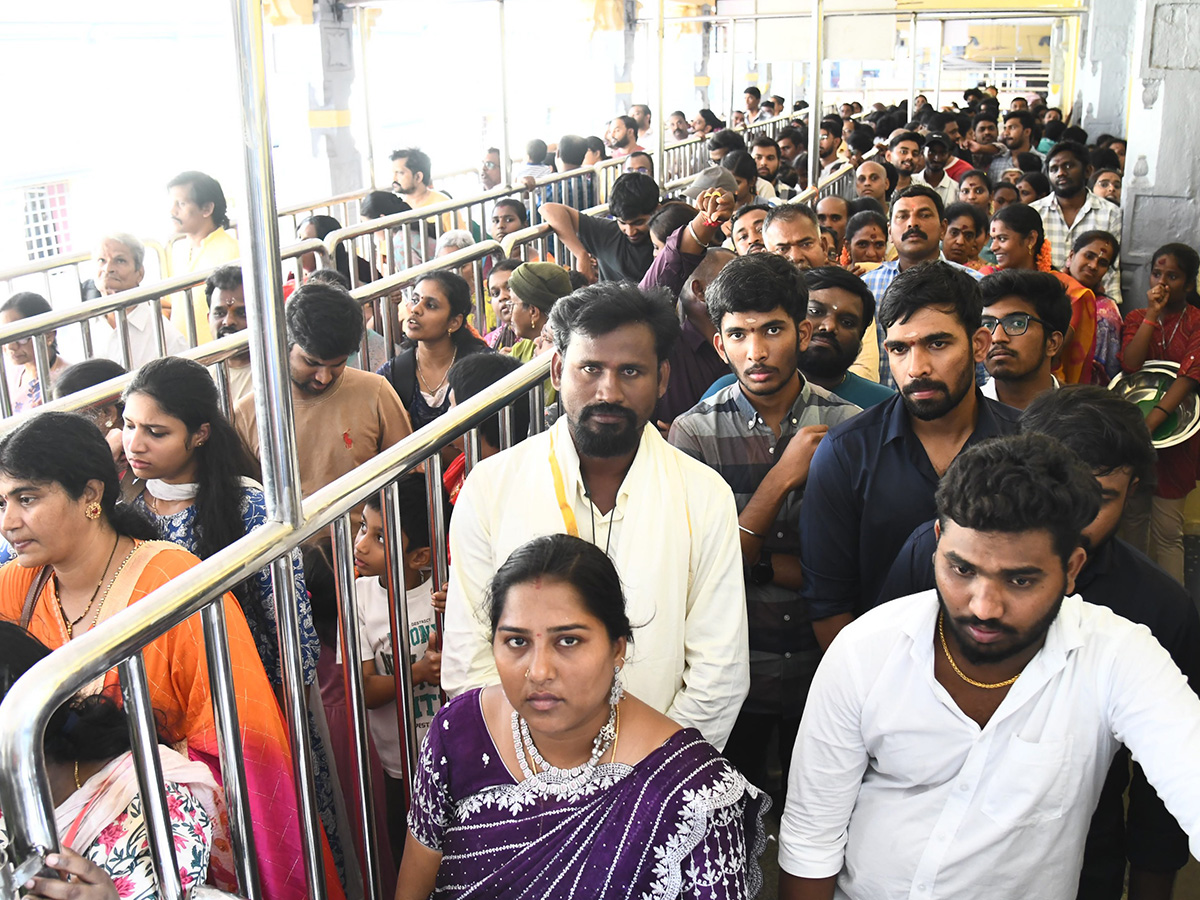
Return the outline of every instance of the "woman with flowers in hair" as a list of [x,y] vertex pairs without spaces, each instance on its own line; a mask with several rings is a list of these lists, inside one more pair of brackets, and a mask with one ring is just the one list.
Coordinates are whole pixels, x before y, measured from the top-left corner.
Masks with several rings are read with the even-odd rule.
[[1068,274],[1054,270],[1051,265],[1051,247],[1045,236],[1041,215],[1032,207],[1016,204],[1003,208],[992,217],[990,228],[991,246],[996,258],[996,265],[981,269],[984,275],[1007,269],[1030,269],[1051,273],[1063,284],[1072,305],[1071,324],[1061,353],[1055,362],[1053,374],[1062,383],[1092,383],[1097,329],[1097,306],[1094,293]]

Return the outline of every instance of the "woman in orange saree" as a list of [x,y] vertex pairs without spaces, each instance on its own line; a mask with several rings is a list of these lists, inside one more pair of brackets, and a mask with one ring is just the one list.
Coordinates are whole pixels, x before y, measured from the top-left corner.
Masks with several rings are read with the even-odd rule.
[[[0,439],[0,529],[18,556],[0,570],[0,618],[20,622],[50,649],[58,648],[199,563],[196,557],[174,544],[153,540],[157,530],[133,508],[117,505],[119,486],[110,450],[93,425],[81,415],[46,412]],[[296,792],[286,728],[245,619],[233,595],[224,596],[224,613],[248,789],[248,799],[263,896],[269,900],[300,900],[307,896]],[[205,762],[220,783],[218,745],[201,620],[196,615],[148,645],[143,652],[152,705],[164,715],[160,730],[192,759]],[[235,891],[236,885],[227,821],[214,834],[210,880],[221,889]],[[121,697],[115,669],[84,690]],[[326,846],[327,887],[332,898],[343,896]]]

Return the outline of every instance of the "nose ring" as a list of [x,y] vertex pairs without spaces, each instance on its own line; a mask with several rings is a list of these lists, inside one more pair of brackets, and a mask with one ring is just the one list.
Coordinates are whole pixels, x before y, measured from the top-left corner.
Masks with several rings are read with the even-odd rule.
[[524,678],[528,680],[530,674],[530,670],[528,668],[524,674]]

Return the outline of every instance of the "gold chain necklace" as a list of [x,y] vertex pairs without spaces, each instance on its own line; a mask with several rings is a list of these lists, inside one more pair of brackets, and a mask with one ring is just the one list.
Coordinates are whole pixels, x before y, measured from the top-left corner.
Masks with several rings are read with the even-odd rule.
[[414,357],[417,375],[422,385],[431,396],[436,394],[447,381],[449,370],[453,365],[457,358],[457,346],[455,346],[453,353],[451,362],[447,367],[440,382],[431,390],[427,382],[422,373],[418,350],[414,350]]
[[938,634],[943,651],[950,665],[957,676],[965,682],[975,687],[986,689],[998,689],[1012,685],[1020,677],[1020,673],[1004,681],[996,683],[986,683],[975,680],[967,676],[956,664],[951,654],[944,634],[943,623],[944,612],[939,611],[938,620]]
[[70,640],[73,635],[73,627],[81,622],[89,613],[104,582],[104,576],[111,564],[120,541],[120,536],[118,535],[99,581],[82,613],[75,620],[70,620],[66,613],[57,589],[57,578],[54,582],[54,598],[58,606],[60,614]]

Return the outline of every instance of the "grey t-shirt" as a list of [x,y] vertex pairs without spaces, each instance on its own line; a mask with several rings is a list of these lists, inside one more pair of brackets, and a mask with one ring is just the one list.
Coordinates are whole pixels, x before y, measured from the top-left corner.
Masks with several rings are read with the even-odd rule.
[[583,245],[598,261],[600,279],[606,281],[628,280],[638,283],[648,269],[653,259],[653,245],[648,234],[636,244],[631,242],[624,236],[615,220],[599,218],[580,214],[578,233]]

